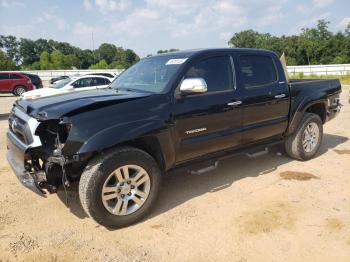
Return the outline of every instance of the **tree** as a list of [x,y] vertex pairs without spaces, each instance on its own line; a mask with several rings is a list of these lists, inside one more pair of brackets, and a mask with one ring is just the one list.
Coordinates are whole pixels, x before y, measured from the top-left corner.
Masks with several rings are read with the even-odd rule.
[[234,35],[229,41],[228,44],[233,47],[240,48],[258,48],[257,42],[257,38],[258,38],[260,34],[257,32],[253,30],[246,30],[235,34]]
[[35,42],[29,39],[21,38],[19,44],[19,54],[21,58],[21,61],[23,66],[29,66],[36,61],[39,61],[40,57],[40,54],[37,53],[36,48]]
[[129,67],[141,59],[139,57],[133,50],[129,49],[124,49],[121,47],[117,47],[116,55],[115,56],[113,60],[117,62],[117,64],[118,64],[122,65],[124,69],[128,68]]
[[113,61],[109,66],[109,69],[124,69],[124,66],[117,61]]
[[89,69],[107,69],[108,67],[108,66],[107,62],[103,59],[101,60],[97,63],[95,64],[90,66]]
[[116,54],[117,48],[114,44],[102,43],[97,50],[97,54],[99,59],[101,60],[104,59],[109,65],[113,61]]
[[53,69],[65,69],[63,68],[64,60],[64,56],[60,51],[56,50],[50,54],[50,57]]
[[[40,63],[39,61],[40,69],[43,70],[47,70],[52,68],[52,66],[50,60],[50,54],[46,51],[45,51],[41,53],[40,58]],[[38,62],[34,62],[32,66],[32,67],[36,67],[37,66],[36,63]]]
[[66,69],[78,68],[80,66],[80,62],[78,58],[74,55],[73,54],[69,55],[65,55],[63,58],[63,68]]
[[323,20],[319,20],[315,28],[303,28],[301,34],[297,35],[276,37],[269,34],[264,34],[251,30],[247,30],[234,34],[228,43],[233,47],[256,48],[270,49],[280,55],[284,52],[286,56],[287,62],[290,65],[320,64],[341,63],[350,63],[350,23],[344,32],[333,33],[328,30],[329,22]]
[[0,70],[17,70],[18,68],[14,62],[8,57],[7,56],[4,52],[0,50]]
[[35,49],[38,54],[42,54],[42,52],[47,51],[49,53],[50,53],[54,50],[53,46],[51,46],[49,42],[45,39],[40,38],[35,41]]
[[10,36],[12,35],[6,36],[0,35],[0,48],[2,48],[5,52],[8,58],[12,60],[15,64],[18,64],[20,60],[19,51],[19,43],[16,38],[15,36]]

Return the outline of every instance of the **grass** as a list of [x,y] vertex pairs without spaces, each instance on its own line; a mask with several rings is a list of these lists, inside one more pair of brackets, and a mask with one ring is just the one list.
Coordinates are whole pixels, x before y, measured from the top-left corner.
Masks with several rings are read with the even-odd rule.
[[309,75],[305,75],[301,72],[302,73],[289,75],[290,78],[295,79],[339,79],[342,84],[350,84],[350,74],[344,75],[313,75],[315,74]]

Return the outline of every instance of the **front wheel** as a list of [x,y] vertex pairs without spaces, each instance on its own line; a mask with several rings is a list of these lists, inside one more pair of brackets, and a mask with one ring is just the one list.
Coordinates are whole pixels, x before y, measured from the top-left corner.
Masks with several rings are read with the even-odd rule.
[[321,144],[323,135],[323,129],[322,122],[321,118],[317,115],[312,113],[305,113],[305,114],[298,128],[294,133],[294,134],[286,138],[285,143],[285,147],[287,154],[291,157],[296,159],[305,161],[311,159],[317,152]]
[[15,96],[20,96],[27,91],[26,87],[22,86],[16,86],[13,92]]
[[86,213],[98,223],[110,228],[118,228],[130,225],[140,220],[148,213],[155,201],[160,187],[161,179],[161,174],[158,165],[150,155],[143,151],[132,147],[123,147],[107,153],[104,153],[90,162],[83,173],[80,180],[79,187],[79,194],[82,205]]

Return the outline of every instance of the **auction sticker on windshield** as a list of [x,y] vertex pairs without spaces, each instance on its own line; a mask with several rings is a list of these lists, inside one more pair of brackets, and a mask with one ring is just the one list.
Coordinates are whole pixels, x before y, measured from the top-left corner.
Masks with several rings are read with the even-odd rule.
[[182,64],[188,59],[186,58],[183,58],[179,59],[171,59],[166,62],[166,65],[177,65]]

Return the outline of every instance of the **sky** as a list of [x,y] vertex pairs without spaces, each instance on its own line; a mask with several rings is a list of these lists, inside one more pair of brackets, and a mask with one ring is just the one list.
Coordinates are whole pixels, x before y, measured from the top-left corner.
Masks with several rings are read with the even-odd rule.
[[68,42],[83,49],[87,48],[92,49],[105,42],[132,49],[142,57],[148,54],[155,54],[157,50],[174,48],[181,49],[186,49],[216,47],[228,47],[227,43],[234,33],[249,29],[278,36],[283,35],[298,34],[302,28],[315,26],[318,19],[324,19],[331,22],[330,31],[343,31],[350,20],[350,0],[213,0],[69,0],[0,0],[0,34],[35,39],[42,38]]

